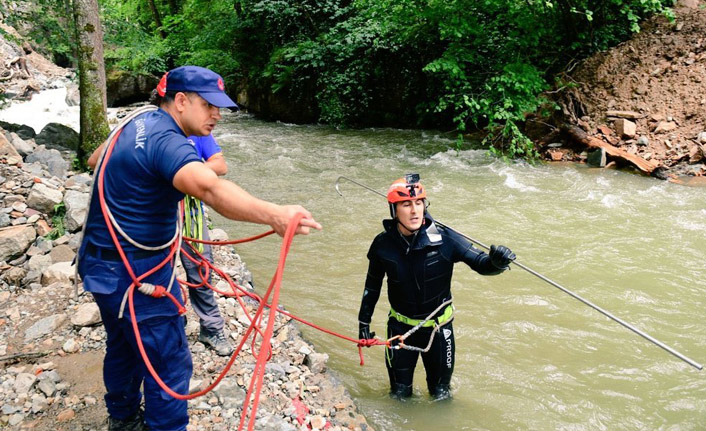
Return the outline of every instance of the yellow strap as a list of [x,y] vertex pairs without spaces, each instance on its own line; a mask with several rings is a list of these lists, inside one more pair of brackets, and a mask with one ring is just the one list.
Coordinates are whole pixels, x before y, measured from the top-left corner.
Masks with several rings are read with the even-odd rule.
[[[445,308],[443,313],[435,318],[427,321],[421,327],[432,327],[437,324],[442,325],[448,322],[453,314],[454,309],[452,303]],[[412,326],[416,326],[422,322],[422,319],[413,319],[405,316],[397,312],[391,308],[390,311],[390,316],[391,316],[400,322]]]
[[[184,199],[184,210],[185,214],[184,231],[184,235],[188,237],[200,240],[203,240],[203,214],[201,202],[200,200],[187,194]],[[203,252],[204,248],[202,243],[195,243],[194,245],[199,252]]]

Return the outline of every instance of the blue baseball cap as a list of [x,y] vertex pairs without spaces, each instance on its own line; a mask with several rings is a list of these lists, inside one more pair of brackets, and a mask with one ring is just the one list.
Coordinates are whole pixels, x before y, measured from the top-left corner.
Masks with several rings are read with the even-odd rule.
[[168,91],[172,91],[195,92],[212,105],[221,108],[238,108],[237,104],[225,93],[225,86],[222,77],[209,69],[197,66],[182,66],[167,72],[160,82],[157,88],[158,93],[162,96]]

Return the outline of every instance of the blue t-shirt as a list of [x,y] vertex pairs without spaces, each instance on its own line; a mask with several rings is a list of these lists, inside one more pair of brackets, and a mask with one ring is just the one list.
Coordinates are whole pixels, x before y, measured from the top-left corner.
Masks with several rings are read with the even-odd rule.
[[[132,238],[140,243],[151,246],[163,245],[172,238],[175,232],[177,217],[177,204],[185,195],[171,185],[175,175],[186,163],[202,161],[199,154],[170,115],[161,109],[138,116],[125,126],[115,145],[111,156],[106,165],[104,187],[107,204],[120,227]],[[100,206],[96,180],[88,218],[86,225],[84,241],[88,241],[99,247],[115,248],[106,226]],[[124,251],[136,251],[135,247],[125,240],[116,232]]]
[[197,136],[193,135],[186,138],[195,146],[196,150],[199,155],[204,161],[208,161],[214,155],[222,152],[222,150],[216,141],[212,134],[206,136]]

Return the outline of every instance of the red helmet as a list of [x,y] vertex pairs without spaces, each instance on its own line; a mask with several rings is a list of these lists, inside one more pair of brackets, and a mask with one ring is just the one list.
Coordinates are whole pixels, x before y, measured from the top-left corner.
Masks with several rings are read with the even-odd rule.
[[397,179],[389,188],[387,194],[388,203],[393,204],[405,201],[421,199],[427,199],[426,191],[422,184],[419,181],[419,174],[408,174],[403,178]]

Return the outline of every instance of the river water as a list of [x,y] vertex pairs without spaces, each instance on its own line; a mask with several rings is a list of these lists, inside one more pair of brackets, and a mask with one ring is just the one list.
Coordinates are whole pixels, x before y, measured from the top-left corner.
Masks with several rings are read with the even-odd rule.
[[[382,129],[349,130],[262,122],[246,115],[228,115],[215,132],[231,167],[227,177],[259,197],[281,203],[299,203],[310,209],[325,230],[295,239],[286,268],[282,290],[282,303],[299,317],[356,338],[358,309],[367,267],[366,251],[389,211],[384,199],[349,183],[341,183],[342,198],[333,187],[341,174],[384,192],[391,181],[408,172],[419,172],[431,198],[430,212],[441,221],[482,242],[507,245],[515,251],[519,261],[609,311],[698,362],[706,361],[705,279],[706,245],[706,208],[703,188],[681,186],[620,171],[594,169],[575,164],[555,165],[506,164],[479,150],[452,151],[453,141],[437,132]],[[457,353],[451,402],[434,402],[427,396],[421,360],[415,375],[415,397],[405,402],[390,400],[382,347],[365,349],[365,366],[360,367],[356,345],[304,326],[305,336],[330,357],[328,364],[358,402],[359,408],[376,430],[706,430],[706,371],[699,371],[557,289],[516,267],[502,275],[484,278],[460,263],[455,270],[452,288],[456,307]],[[275,270],[280,241],[272,237],[237,247],[254,276],[256,289],[264,293]],[[263,226],[231,222],[216,215],[215,224],[226,228],[232,238],[260,233]],[[383,293],[373,318],[373,330],[383,335],[388,303]]]

